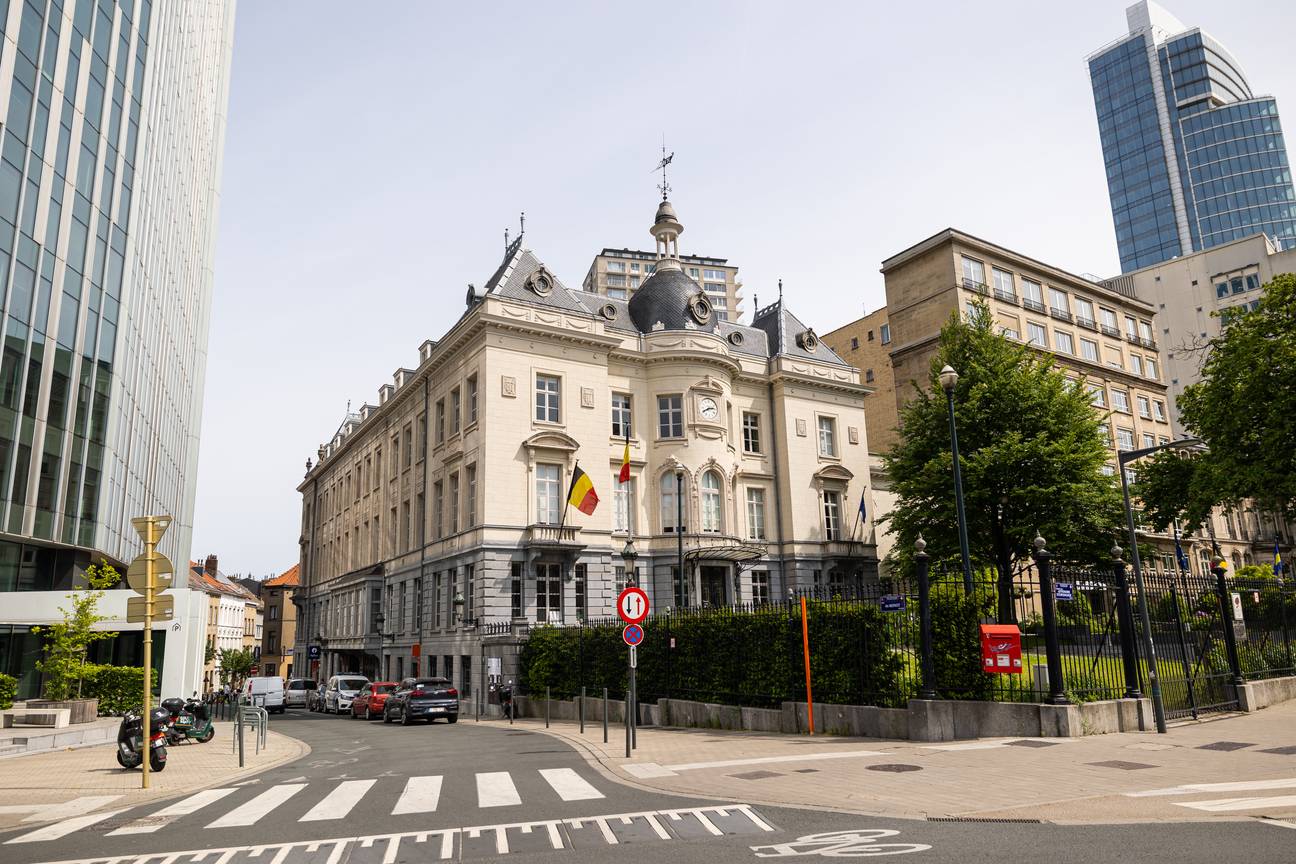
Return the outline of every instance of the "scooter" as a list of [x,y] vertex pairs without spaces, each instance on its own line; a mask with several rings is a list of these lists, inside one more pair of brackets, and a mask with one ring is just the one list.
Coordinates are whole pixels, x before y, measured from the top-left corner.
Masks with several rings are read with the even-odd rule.
[[[143,739],[143,715],[141,709],[129,709],[122,718],[117,737],[117,760],[123,768],[130,769],[137,768],[142,764],[144,747]],[[167,758],[166,747],[167,739],[166,730],[170,720],[170,712],[165,708],[158,706],[149,711],[150,726],[149,761],[151,770],[157,772],[164,770]]]
[[206,743],[214,737],[215,730],[206,706],[194,697],[184,701],[178,697],[162,700],[161,706],[169,711],[169,719],[166,732],[168,742],[174,745],[193,739],[199,743]]

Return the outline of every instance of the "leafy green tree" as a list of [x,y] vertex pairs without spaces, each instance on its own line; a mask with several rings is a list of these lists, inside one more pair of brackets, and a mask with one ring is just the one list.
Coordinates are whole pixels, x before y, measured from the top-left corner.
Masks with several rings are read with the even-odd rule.
[[98,614],[97,608],[104,595],[104,591],[117,585],[121,580],[120,574],[104,560],[100,564],[87,567],[84,574],[85,586],[76,586],[68,597],[72,608],[59,607],[65,620],[56,624],[32,628],[32,632],[45,637],[44,656],[35,666],[43,674],[45,698],[56,701],[80,698],[90,644],[115,637],[116,631],[95,630],[95,626],[109,617]]
[[220,677],[222,681],[238,686],[247,677],[256,661],[254,653],[251,649],[221,649],[220,654]]
[[1186,388],[1177,401],[1183,426],[1190,436],[1201,439],[1207,449],[1190,454],[1164,453],[1146,461],[1140,468],[1139,496],[1144,500],[1149,525],[1162,530],[1177,518],[1189,526],[1199,526],[1213,504],[1240,506],[1249,498],[1262,510],[1296,518],[1296,374],[1296,274],[1281,274],[1265,285],[1256,310],[1230,312],[1221,333],[1207,343],[1200,381]]
[[906,562],[921,532],[935,558],[956,556],[959,549],[946,396],[939,383],[939,370],[947,363],[960,374],[954,395],[971,557],[975,567],[993,566],[998,574],[999,620],[1013,621],[1011,573],[1014,562],[1029,556],[1037,532],[1046,538],[1056,561],[1085,562],[1106,561],[1124,512],[1114,477],[1101,473],[1109,455],[1099,434],[1098,419],[1082,380],[1072,383],[1050,357],[996,333],[988,308],[980,303],[966,320],[955,314],[943,328],[926,383],[900,411],[901,441],[883,458],[899,503],[886,517],[897,540],[893,554],[896,563]]

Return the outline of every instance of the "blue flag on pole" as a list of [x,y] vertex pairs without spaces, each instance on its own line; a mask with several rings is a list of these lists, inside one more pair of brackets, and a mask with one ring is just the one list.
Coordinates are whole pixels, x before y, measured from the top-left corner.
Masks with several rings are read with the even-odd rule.
[[865,491],[862,491],[858,510],[858,514],[861,521],[864,521],[866,517]]
[[1283,563],[1281,557],[1278,540],[1275,538],[1274,551],[1274,557],[1272,569],[1275,576],[1281,578],[1283,571]]

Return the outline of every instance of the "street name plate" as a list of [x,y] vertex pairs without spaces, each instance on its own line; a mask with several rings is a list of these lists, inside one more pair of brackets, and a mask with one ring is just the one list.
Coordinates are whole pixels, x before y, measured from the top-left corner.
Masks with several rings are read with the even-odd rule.
[[1058,582],[1055,585],[1055,599],[1061,601],[1070,601],[1074,600],[1074,588],[1072,583]]
[[[152,556],[155,591],[162,591],[171,587],[174,575],[174,568],[170,560],[163,555],[155,551]],[[142,594],[147,591],[147,572],[146,568],[148,557],[147,553],[142,553],[131,562],[127,571],[127,581],[131,588]]]
[[[155,593],[153,604],[153,621],[171,621],[174,616],[174,595],[169,594]],[[147,601],[145,597],[128,597],[126,620],[132,623],[141,623],[145,621],[145,615]]]

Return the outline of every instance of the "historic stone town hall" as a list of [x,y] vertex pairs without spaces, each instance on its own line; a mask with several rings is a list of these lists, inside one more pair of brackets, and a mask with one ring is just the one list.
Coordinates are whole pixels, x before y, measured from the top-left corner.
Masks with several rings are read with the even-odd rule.
[[[669,200],[660,202],[653,226],[657,261],[629,301],[569,289],[517,238],[483,289],[469,291],[463,316],[441,339],[422,344],[415,369],[400,368],[380,389],[377,402],[347,416],[298,487],[303,496],[300,605],[295,668],[318,678],[355,671],[383,681],[416,674],[445,674],[467,692],[483,670],[482,633],[612,616],[614,596],[633,577],[648,593],[655,612],[669,607],[758,603],[807,587],[843,588],[877,575],[863,402],[870,389],[781,300],[757,310],[750,326],[720,320],[701,287],[681,268],[677,240],[683,229]],[[565,505],[576,465],[590,477],[600,502],[591,516]],[[617,481],[628,439],[630,480]],[[630,541],[637,556],[631,578],[623,556]]]

